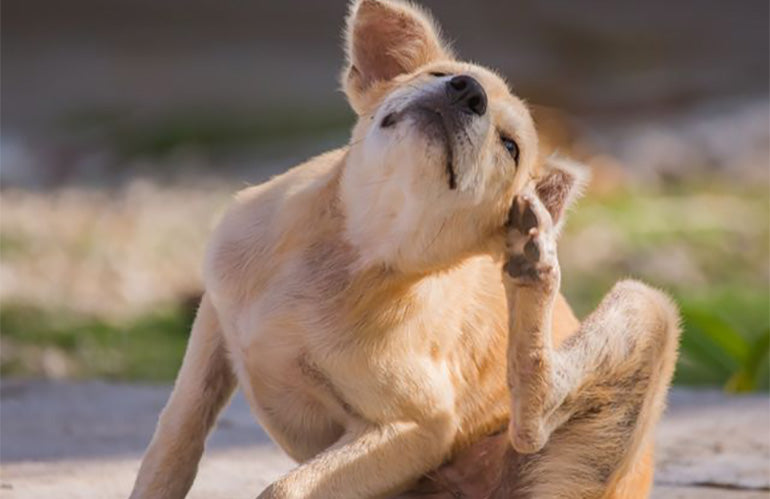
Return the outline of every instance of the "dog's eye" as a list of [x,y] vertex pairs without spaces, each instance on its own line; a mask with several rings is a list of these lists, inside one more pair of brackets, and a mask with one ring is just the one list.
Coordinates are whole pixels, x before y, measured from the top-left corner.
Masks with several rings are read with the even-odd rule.
[[429,74],[434,77],[441,78],[439,77],[444,77],[448,76],[448,73],[440,72],[430,72]]
[[389,113],[384,117],[380,123],[381,128],[388,128],[392,126],[396,121],[395,117],[395,113]]
[[505,135],[501,135],[500,138],[501,142],[505,148],[517,164],[519,159],[519,148],[516,142]]

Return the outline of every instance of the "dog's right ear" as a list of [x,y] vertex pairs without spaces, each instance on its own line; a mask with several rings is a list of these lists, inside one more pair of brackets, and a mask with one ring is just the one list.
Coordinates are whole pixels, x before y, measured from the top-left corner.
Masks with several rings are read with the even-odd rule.
[[590,173],[586,166],[557,155],[552,155],[546,159],[543,169],[536,180],[535,188],[537,195],[551,215],[557,231],[563,226],[566,212],[573,203],[579,198],[590,179]]
[[451,59],[451,51],[442,43],[436,26],[428,14],[409,4],[388,0],[355,0],[351,3],[346,30],[346,48],[347,64],[342,76],[342,84],[351,106],[358,114],[363,114],[377,94],[377,86],[401,74],[410,73],[428,63],[444,59]]

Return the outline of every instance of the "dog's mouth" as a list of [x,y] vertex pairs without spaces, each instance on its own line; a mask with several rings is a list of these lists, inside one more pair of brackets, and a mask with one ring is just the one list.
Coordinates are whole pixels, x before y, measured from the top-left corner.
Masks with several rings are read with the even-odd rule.
[[445,166],[448,177],[449,188],[452,190],[456,188],[456,174],[454,166],[454,154],[453,145],[447,125],[443,114],[439,111],[426,106],[416,106],[415,109],[424,115],[426,119],[430,121],[435,128],[439,139],[443,141],[445,148],[446,159],[445,160]]
[[448,183],[450,190],[454,190],[457,186],[453,144],[445,117],[440,111],[424,105],[414,105],[400,112],[389,113],[381,120],[380,125],[383,128],[389,128],[396,124],[404,115],[411,114],[416,120],[416,122],[422,131],[434,134],[429,138],[438,140],[443,143],[445,151],[445,168],[448,179]]

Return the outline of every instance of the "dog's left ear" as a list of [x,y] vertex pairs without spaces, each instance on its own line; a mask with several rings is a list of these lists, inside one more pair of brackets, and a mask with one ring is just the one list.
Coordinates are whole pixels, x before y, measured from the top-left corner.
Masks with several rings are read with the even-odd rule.
[[563,224],[567,209],[579,198],[590,179],[590,173],[587,167],[563,157],[553,155],[546,159],[543,170],[537,179],[535,187],[537,195],[549,212],[557,229],[560,229]]
[[451,59],[451,52],[441,40],[436,26],[428,14],[409,4],[391,0],[356,0],[351,3],[346,30],[346,46],[347,64],[342,76],[342,84],[351,105],[357,113],[362,114],[370,102],[372,91],[381,82],[386,82],[401,74],[411,73],[423,65],[442,59]]

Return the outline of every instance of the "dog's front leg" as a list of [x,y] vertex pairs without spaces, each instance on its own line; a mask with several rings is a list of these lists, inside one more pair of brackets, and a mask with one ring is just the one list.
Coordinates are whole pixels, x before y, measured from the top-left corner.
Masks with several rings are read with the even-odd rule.
[[350,430],[333,446],[272,484],[260,495],[259,499],[288,498],[350,498],[381,497],[398,492],[426,472],[438,466],[449,452],[454,436],[456,424],[451,413],[447,412],[422,421],[396,422],[379,425],[362,424]]
[[171,396],[159,419],[156,431],[144,457],[131,495],[131,499],[165,499],[182,498],[186,495],[194,480],[207,436],[213,426],[220,411],[229,400],[236,386],[236,378],[231,370],[216,312],[208,296],[204,295],[194,323],[185,356]]

